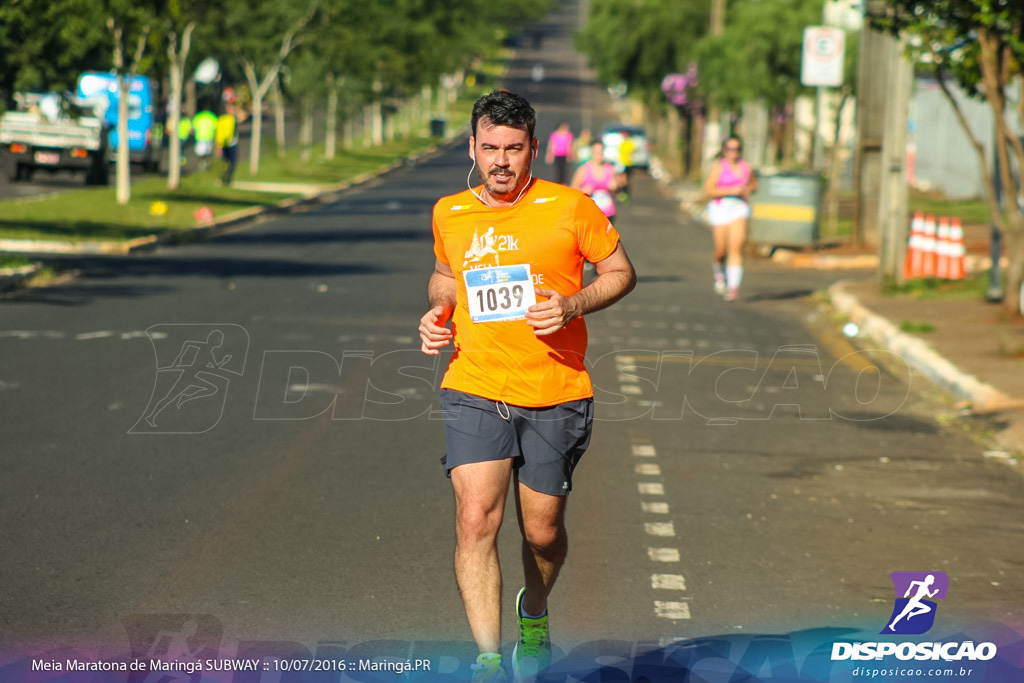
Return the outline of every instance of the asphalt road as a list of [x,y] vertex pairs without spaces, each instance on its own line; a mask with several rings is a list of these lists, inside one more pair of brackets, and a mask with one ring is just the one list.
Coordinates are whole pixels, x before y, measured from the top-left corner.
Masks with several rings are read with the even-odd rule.
[[[440,471],[443,437],[435,396],[442,366],[419,353],[416,329],[432,264],[430,210],[437,197],[463,188],[470,163],[461,144],[417,166],[401,168],[338,199],[207,241],[136,257],[78,260],[79,276],[52,287],[25,291],[0,302],[0,530],[0,680],[20,680],[33,659],[288,656],[305,661],[376,655],[400,661],[422,656],[463,674],[472,648],[451,570],[452,514],[450,487]],[[811,294],[835,276],[751,263],[740,303],[727,304],[711,292],[708,231],[681,214],[655,181],[641,173],[617,223],[641,280],[627,300],[588,319],[598,414],[593,444],[578,472],[570,505],[571,556],[550,603],[556,646],[613,669],[643,653],[681,645],[702,653],[694,670],[735,671],[737,664],[785,673],[802,656],[858,630],[878,634],[893,610],[893,571],[945,571],[951,582],[933,638],[950,636],[979,623],[1004,635],[1024,618],[1023,543],[1024,483],[983,456],[981,447],[935,418],[944,409],[896,357],[847,346]],[[543,44],[523,49],[508,84],[533,96],[544,136],[564,117],[576,128],[612,119],[606,97],[567,48],[579,5],[570,2],[543,27]],[[517,533],[513,517],[501,532],[508,605],[520,586]],[[529,81],[530,68],[544,62],[546,81]],[[339,680],[338,670],[302,680]]]

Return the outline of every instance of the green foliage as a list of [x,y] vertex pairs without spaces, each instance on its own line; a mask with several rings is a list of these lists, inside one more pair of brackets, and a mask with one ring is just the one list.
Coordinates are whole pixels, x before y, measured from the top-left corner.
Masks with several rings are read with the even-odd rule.
[[[0,2],[0,99],[9,99],[15,90],[72,90],[81,71],[112,69],[114,52],[108,18],[124,29],[123,51],[129,61],[141,31],[148,28],[148,43],[140,71],[160,78],[167,69],[166,47],[172,31],[180,36],[187,22],[197,21],[191,54],[196,62],[211,55],[219,60],[229,81],[243,81],[238,54],[260,66],[271,64],[280,54],[282,37],[309,9],[314,0],[224,0],[215,3],[187,0],[7,0]],[[344,78],[348,92],[358,98],[397,96],[409,93],[423,84],[436,84],[440,75],[469,65],[471,60],[532,21],[539,19],[553,7],[554,0],[508,0],[499,4],[482,0],[318,0],[316,17],[304,29],[298,41],[311,53],[296,68]]]
[[110,55],[108,33],[97,3],[87,0],[20,0],[20,2],[0,2],[0,93],[9,98],[14,91],[73,90],[78,76],[83,70],[109,67]]
[[947,280],[935,277],[911,279],[901,284],[891,281],[884,282],[882,293],[888,296],[903,296],[921,300],[962,299],[984,299],[987,291],[989,275],[987,271],[969,274],[965,278],[958,280]]
[[926,321],[910,320],[902,320],[899,327],[900,331],[912,334],[918,334],[934,332],[936,328],[930,323]]
[[619,0],[592,0],[587,24],[578,37],[578,45],[589,57],[603,84],[625,82],[632,91],[660,98],[660,84],[665,75],[675,72],[682,72],[695,57],[694,46],[698,39],[707,32],[709,21],[708,2],[695,0],[649,0],[626,2]]
[[800,80],[803,32],[807,26],[821,25],[823,0],[775,0],[768,2],[757,0],[739,0],[730,3],[724,33],[720,36],[706,36],[696,47],[701,73],[702,86],[712,91],[718,103],[728,109],[736,109],[746,101],[759,99],[774,107],[784,107],[802,88]]
[[885,12],[876,11],[869,15],[869,20],[877,28],[895,33],[909,34],[912,38],[910,52],[919,68],[942,74],[952,75],[965,92],[976,97],[983,97],[981,60],[982,48],[979,37],[983,36],[994,41],[997,59],[1006,60],[997,66],[997,72],[1010,73],[1018,71],[1024,58],[1024,4],[1018,0],[884,0]]
[[695,61],[699,67],[700,90],[727,108],[737,108],[745,100],[762,98],[770,105],[782,106],[799,92],[803,29],[807,26],[821,24],[823,0],[730,0],[727,4],[724,33],[718,37],[709,35],[710,3],[706,0],[593,0],[587,25],[578,37],[578,44],[587,53],[604,83],[624,82],[635,92],[639,90],[647,96],[658,92],[661,81],[667,73],[685,71],[688,64]]

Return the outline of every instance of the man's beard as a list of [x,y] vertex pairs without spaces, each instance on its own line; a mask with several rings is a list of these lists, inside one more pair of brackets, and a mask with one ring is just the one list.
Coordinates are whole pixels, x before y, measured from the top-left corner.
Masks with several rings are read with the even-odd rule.
[[[505,200],[522,190],[525,184],[531,176],[532,163],[528,163],[524,169],[526,181],[522,181],[522,176],[519,176],[509,169],[492,168],[485,176],[483,169],[478,168],[478,175],[483,183],[485,189],[489,195],[497,199]],[[511,174],[512,183],[503,185],[497,185],[492,183],[492,174],[496,171],[501,171],[504,170]]]

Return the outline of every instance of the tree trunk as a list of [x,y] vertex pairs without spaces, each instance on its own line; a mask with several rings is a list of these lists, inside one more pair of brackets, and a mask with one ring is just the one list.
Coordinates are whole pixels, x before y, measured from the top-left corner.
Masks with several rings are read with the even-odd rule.
[[116,165],[116,196],[118,204],[125,205],[129,203],[131,196],[130,171],[130,153],[128,123],[129,113],[129,77],[119,71],[117,83],[119,93],[118,108],[117,133],[118,139]]
[[325,159],[332,160],[336,157],[337,143],[338,105],[339,96],[338,93],[339,85],[338,80],[333,74],[329,78],[329,85],[327,101],[326,120],[325,149]]
[[259,170],[262,129],[262,118],[263,96],[254,69],[250,65],[246,65],[246,74],[252,95],[250,152],[249,167],[250,176],[257,177]]
[[313,133],[313,104],[312,99],[308,96],[304,96],[301,100],[302,115],[299,135],[300,153],[300,157],[302,161],[307,163],[311,161],[312,155]]
[[285,108],[284,101],[279,78],[275,78],[272,87],[272,95],[275,117],[275,137],[277,148],[277,155],[279,159],[284,160],[286,156]]
[[190,49],[190,38],[197,24],[189,23],[182,34],[181,49],[177,48],[177,34],[171,34],[168,50],[170,65],[170,87],[168,109],[168,118],[165,134],[170,141],[168,161],[168,189],[173,191],[180,187],[181,173],[181,140],[179,132],[183,106],[184,69]]
[[181,140],[179,132],[181,119],[182,93],[182,67],[175,58],[172,58],[169,65],[170,87],[167,123],[165,130],[165,135],[169,141],[167,186],[169,190],[174,191],[180,187],[181,173]]
[[379,146],[384,143],[384,117],[382,105],[378,100],[371,105],[371,127],[372,145]]

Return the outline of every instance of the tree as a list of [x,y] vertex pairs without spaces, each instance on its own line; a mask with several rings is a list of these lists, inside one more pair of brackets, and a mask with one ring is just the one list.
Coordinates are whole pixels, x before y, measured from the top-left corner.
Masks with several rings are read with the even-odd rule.
[[181,141],[179,130],[183,108],[183,95],[186,70],[194,33],[204,18],[204,10],[209,4],[190,0],[168,0],[164,16],[166,35],[166,51],[168,59],[168,73],[169,89],[167,105],[167,115],[166,134],[169,141],[168,162],[168,178],[167,185],[169,190],[176,190],[180,187],[181,171]]
[[98,4],[91,0],[20,0],[16,2],[0,2],[0,94],[8,98],[14,91],[73,91],[78,77],[82,72],[94,68],[96,64],[109,62],[109,46],[103,20],[97,13]]
[[[886,0],[869,6],[869,19],[875,27],[910,37],[911,57],[919,68],[933,73],[961,123],[977,154],[986,189],[986,196],[993,221],[1005,236],[1009,266],[1006,273],[1007,288],[1004,303],[1011,315],[1019,316],[1021,312],[1021,287],[1024,280],[1024,211],[1015,199],[1020,190],[1020,180],[1014,177],[1013,166],[1024,170],[1024,146],[1009,126],[1008,90],[1013,82],[1021,82],[1020,64],[1024,63],[1024,4],[1016,0]],[[992,112],[995,131],[995,152],[998,180],[990,170],[981,139],[982,132],[972,130],[952,93],[950,81],[955,82],[970,96],[987,102]],[[1001,204],[997,199],[996,182],[1000,183],[1009,199]]]
[[619,0],[592,0],[587,23],[578,38],[578,45],[588,56],[597,72],[599,80],[604,84],[625,83],[632,92],[649,101],[661,101],[660,83],[667,74],[684,71],[695,58],[694,46],[707,32],[710,24],[707,0],[653,0],[626,3]]
[[316,17],[319,0],[310,0],[294,5],[288,0],[267,0],[254,4],[247,0],[231,0],[221,5],[222,36],[240,65],[248,85],[251,97],[252,131],[250,145],[250,175],[258,175],[261,145],[263,100],[278,77],[285,60],[304,40],[304,33]]
[[[789,122],[793,104],[798,95],[808,90],[800,83],[803,32],[806,26],[821,24],[822,17],[822,0],[774,0],[770,2],[755,0],[743,0],[730,3],[724,31],[720,36],[707,35],[695,48],[703,87],[715,97],[717,103],[725,110],[737,110],[747,101],[763,101],[771,110],[784,115],[783,121]],[[790,131],[779,130],[776,135],[776,145],[781,151],[777,156],[787,160],[791,157]]]
[[152,27],[158,17],[158,9],[153,2],[140,2],[136,0],[104,0],[102,11],[106,16],[106,25],[111,35],[113,52],[112,57],[117,79],[118,97],[117,131],[118,149],[116,163],[116,196],[118,204],[125,205],[131,198],[129,132],[129,96],[131,84],[140,70]]

